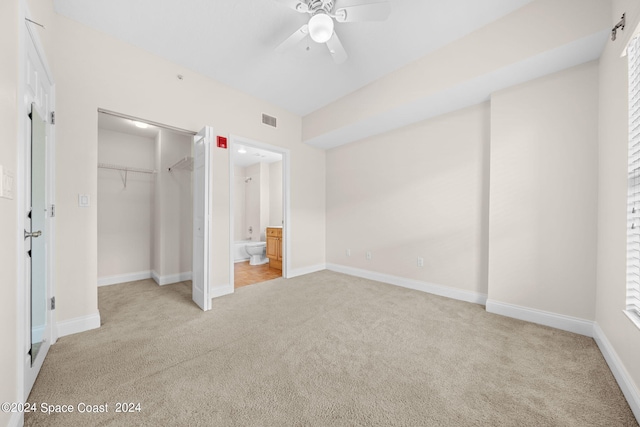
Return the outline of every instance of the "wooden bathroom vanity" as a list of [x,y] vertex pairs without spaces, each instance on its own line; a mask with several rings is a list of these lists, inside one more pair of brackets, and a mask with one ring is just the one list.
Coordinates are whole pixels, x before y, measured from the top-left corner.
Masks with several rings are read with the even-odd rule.
[[266,227],[266,255],[269,260],[269,267],[278,269],[282,270],[283,247],[282,236],[282,227]]

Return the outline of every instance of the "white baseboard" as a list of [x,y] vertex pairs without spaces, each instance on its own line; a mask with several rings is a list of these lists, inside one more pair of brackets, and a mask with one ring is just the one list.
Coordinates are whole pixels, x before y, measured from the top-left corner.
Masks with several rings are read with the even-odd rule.
[[287,278],[292,278],[324,270],[327,268],[325,264],[319,264],[317,265],[311,266],[294,269],[289,270]]
[[98,286],[105,286],[135,281],[140,280],[148,279],[152,277],[150,269],[146,271],[143,271],[131,273],[117,275],[98,277]]
[[638,422],[640,423],[640,393],[634,384],[628,372],[620,360],[616,352],[597,322],[593,323],[593,337],[615,378],[628,403]]
[[180,282],[192,279],[192,271],[184,272],[176,274],[163,276],[159,276],[156,271],[151,271],[151,277],[158,285],[162,286],[166,285]]
[[326,267],[328,270],[377,281],[402,287],[416,290],[467,302],[483,305],[487,302],[487,295],[480,293],[458,289],[446,286],[429,283],[371,271],[359,269],[351,267],[329,263]]
[[594,322],[589,320],[559,314],[531,308],[491,300],[487,300],[486,307],[487,312],[526,321],[551,327],[591,337],[593,336],[593,328]]
[[58,337],[61,337],[78,333],[101,327],[100,326],[100,316],[99,311],[93,314],[57,322],[56,326],[57,326]]
[[212,298],[220,297],[225,295],[232,294],[234,291],[234,286],[229,284],[228,285],[224,285],[215,287],[212,287],[210,293]]

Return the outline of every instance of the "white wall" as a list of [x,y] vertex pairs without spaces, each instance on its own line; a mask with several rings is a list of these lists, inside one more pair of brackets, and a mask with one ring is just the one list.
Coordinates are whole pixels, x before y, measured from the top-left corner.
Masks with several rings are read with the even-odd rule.
[[146,138],[99,128],[98,162],[154,170],[156,174],[127,173],[127,187],[123,187],[124,172],[107,169],[98,169],[98,277],[108,283],[117,283],[118,276],[153,276],[161,285],[181,280],[190,274],[192,258],[192,205],[191,174],[188,170],[176,169],[169,173],[168,168],[180,159],[191,155],[192,137],[160,129],[156,138]]
[[[270,163],[260,163],[246,167],[234,166],[234,187],[235,195],[234,224],[234,241],[244,240],[251,236],[253,240],[266,241],[266,227],[272,225],[282,226],[283,216],[283,206],[282,191],[283,187],[282,174],[282,161]],[[249,225],[253,226],[254,231],[251,235],[248,230]],[[245,183],[246,177],[252,177],[251,181]]]
[[283,162],[281,161],[269,163],[269,215],[268,226],[281,226],[283,219],[283,200],[282,196],[283,192],[283,176],[282,174]]
[[[606,336],[631,381],[630,388],[635,390],[636,400],[636,408],[640,409],[640,331],[624,314],[626,291],[626,214],[627,180],[628,114],[627,60],[621,54],[629,38],[640,21],[640,5],[635,0],[614,0],[612,9],[611,27],[619,20],[622,13],[626,12],[627,26],[623,32],[618,32],[618,40],[608,43],[599,63],[599,140],[598,155],[599,161],[598,190],[599,195],[597,228],[598,232],[596,321]],[[636,417],[640,418],[640,413],[636,413]]]
[[[342,265],[482,294],[487,294],[486,257],[487,151],[489,140],[489,105],[485,103],[382,135],[330,150],[327,157],[327,259],[329,263]],[[424,257],[424,267],[417,267],[417,256]],[[372,251],[372,261],[365,260],[365,251]],[[346,255],[346,249],[351,249],[351,256]]]
[[[152,225],[151,244],[151,264],[150,268],[152,272],[152,278],[154,269],[160,269],[163,261],[163,236],[161,212],[162,190],[157,174],[154,178],[154,184],[153,189],[154,193],[153,200],[153,206],[151,210],[151,221]],[[154,169],[159,172],[162,164],[162,141],[160,132],[159,131],[154,139],[155,150],[154,151]],[[156,280],[159,281],[158,274],[156,271]]]
[[157,171],[155,178],[156,189],[154,203],[154,234],[153,239],[154,251],[158,252],[154,258],[152,268],[154,276],[162,285],[182,280],[175,276],[187,277],[192,268],[192,208],[193,204],[192,189],[192,175],[190,171],[185,169],[173,169],[170,173],[167,169],[181,159],[192,155],[192,138],[188,136],[161,129],[156,142],[156,160],[155,167]]
[[245,213],[245,190],[246,186],[245,182],[246,172],[244,167],[234,165],[234,241],[246,240]]
[[[144,272],[149,273],[151,269],[153,192],[154,188],[154,174],[127,173],[127,184],[126,189],[123,182],[124,172],[108,169],[98,169],[98,196],[97,200],[98,220],[98,278]],[[154,170],[155,139],[127,134],[104,129],[98,129],[98,162]]]
[[[270,169],[268,164],[261,162],[245,167],[245,178],[251,178],[251,180],[245,183],[245,204],[244,202],[245,212],[244,221],[246,238],[250,238],[255,241],[266,241],[266,228],[269,224],[270,204]],[[248,231],[251,226],[252,232]]]
[[245,168],[246,178],[250,178],[250,181],[245,182],[245,237],[255,241],[261,241],[260,223],[261,221],[261,163],[256,163]]
[[269,224],[270,204],[270,169],[268,163],[260,163],[260,177],[259,175],[260,183],[260,241],[266,241],[266,228]]
[[[0,281],[3,285],[0,305],[0,402],[19,402],[22,396],[18,396],[17,364],[23,361],[17,359],[17,324],[24,319],[17,319],[17,253],[17,200],[0,198],[0,257]],[[18,137],[17,93],[18,89],[18,9],[18,0],[5,0],[0,3],[0,71],[0,165],[15,173],[17,171]],[[12,414],[0,411],[0,425],[8,425]]]
[[592,62],[494,94],[491,100],[491,146],[489,252],[489,300],[589,320],[595,319],[595,297],[597,205],[598,65]]

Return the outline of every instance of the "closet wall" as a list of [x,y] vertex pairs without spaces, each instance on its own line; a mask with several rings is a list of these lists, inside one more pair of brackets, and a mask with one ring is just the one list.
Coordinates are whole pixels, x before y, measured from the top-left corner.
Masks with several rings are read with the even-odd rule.
[[105,285],[152,278],[160,285],[191,279],[192,247],[192,207],[191,172],[188,163],[169,172],[168,168],[181,159],[191,156],[191,137],[160,129],[155,138],[137,136],[106,129],[99,129],[98,162],[123,166],[155,170],[155,174],[128,173],[124,182],[125,172],[98,168],[98,285]]
[[[149,276],[151,268],[151,254],[152,226],[154,174],[127,173],[126,189],[124,183],[124,172],[115,170],[98,168],[98,272],[99,284],[116,283],[123,278],[130,277]],[[155,141],[151,138],[135,136],[110,130],[98,129],[98,162],[154,170]]]
[[155,162],[156,176],[156,184],[154,198],[154,214],[152,272],[152,276],[156,282],[162,285],[191,279],[192,261],[192,209],[191,168],[189,163],[167,170],[185,157],[191,157],[192,143],[191,137],[171,132],[163,129],[156,138]]

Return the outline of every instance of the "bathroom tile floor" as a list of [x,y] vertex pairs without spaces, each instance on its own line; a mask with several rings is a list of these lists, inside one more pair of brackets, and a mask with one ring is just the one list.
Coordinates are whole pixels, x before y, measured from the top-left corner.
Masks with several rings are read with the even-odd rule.
[[260,266],[250,266],[249,261],[234,263],[234,287],[236,288],[261,282],[277,278],[282,276],[282,271],[274,268],[270,268],[268,263]]

